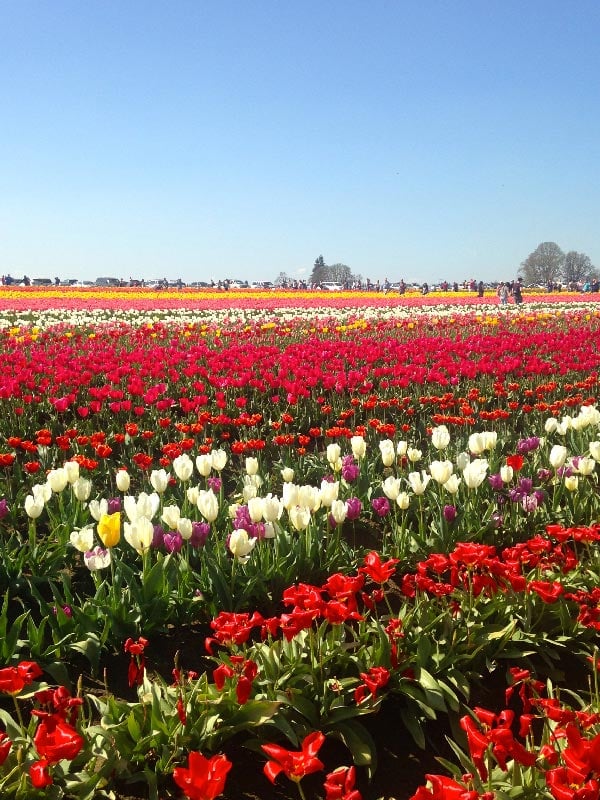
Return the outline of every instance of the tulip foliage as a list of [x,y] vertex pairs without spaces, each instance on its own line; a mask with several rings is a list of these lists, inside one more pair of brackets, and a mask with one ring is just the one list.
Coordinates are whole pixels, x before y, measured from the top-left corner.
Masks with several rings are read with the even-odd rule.
[[[236,755],[242,742],[255,756],[261,795],[375,800],[371,783],[378,768],[377,719],[383,708],[393,706],[405,739],[424,750],[440,725],[449,733],[439,772],[416,776],[411,787],[389,786],[389,798],[600,798],[598,651],[600,620],[600,378],[600,312],[594,302],[539,302],[501,309],[489,303],[402,304],[387,297],[335,298],[336,313],[317,295],[293,305],[287,294],[262,305],[250,297],[234,311],[214,298],[203,304],[129,294],[96,309],[72,296],[69,310],[18,303],[38,295],[3,293],[0,335],[6,358],[0,381],[0,591],[0,792],[3,798],[112,798],[128,786],[144,786],[141,797],[237,797]],[[506,691],[493,709],[479,703],[483,688],[506,678]],[[169,643],[188,645],[165,666]]]

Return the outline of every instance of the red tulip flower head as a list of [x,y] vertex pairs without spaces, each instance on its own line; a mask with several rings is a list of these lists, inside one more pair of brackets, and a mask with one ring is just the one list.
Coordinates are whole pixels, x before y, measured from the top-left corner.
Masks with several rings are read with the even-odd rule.
[[290,751],[278,745],[272,744],[261,745],[263,750],[271,759],[264,765],[264,773],[273,784],[281,771],[291,780],[297,783],[301,781],[304,776],[325,769],[323,764],[316,756],[326,738],[322,733],[317,731],[309,734],[303,739],[301,751]]
[[208,759],[199,752],[190,752],[189,757],[189,767],[176,767],[173,774],[174,781],[182,790],[189,800],[213,800],[223,793],[227,775],[233,764],[224,755],[218,754]]

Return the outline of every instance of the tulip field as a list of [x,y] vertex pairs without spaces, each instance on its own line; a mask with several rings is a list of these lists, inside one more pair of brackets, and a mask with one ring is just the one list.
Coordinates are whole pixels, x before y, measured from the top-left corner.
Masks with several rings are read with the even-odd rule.
[[0,797],[96,800],[292,800],[534,800],[600,800],[600,295],[525,293],[524,304],[500,306],[494,294],[398,295],[361,292],[240,292],[0,288],[0,468]]

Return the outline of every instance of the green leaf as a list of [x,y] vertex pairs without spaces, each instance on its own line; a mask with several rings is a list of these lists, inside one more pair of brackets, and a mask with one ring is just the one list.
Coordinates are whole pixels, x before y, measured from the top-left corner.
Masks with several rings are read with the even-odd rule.
[[375,770],[377,762],[376,746],[374,741],[369,732],[359,723],[350,721],[337,724],[335,731],[332,732],[332,736],[340,739],[347,746],[351,753],[355,765],[369,767],[368,773],[372,774]]

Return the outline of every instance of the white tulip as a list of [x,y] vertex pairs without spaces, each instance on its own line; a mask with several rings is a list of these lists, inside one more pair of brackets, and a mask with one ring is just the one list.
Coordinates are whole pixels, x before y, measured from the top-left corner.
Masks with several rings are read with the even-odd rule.
[[575,492],[578,488],[578,475],[571,475],[569,476],[565,476],[564,481],[565,487],[568,491]]
[[94,541],[94,531],[93,526],[88,526],[79,530],[71,532],[69,539],[72,546],[80,552],[85,552],[92,549]]
[[137,553],[141,555],[149,548],[152,542],[154,533],[154,528],[150,519],[142,516],[138,518],[135,522],[130,523],[124,522],[124,538]]
[[470,489],[478,488],[483,482],[487,476],[488,464],[487,460],[483,459],[474,459],[463,471],[462,475],[465,485]]
[[198,494],[197,506],[200,512],[207,522],[214,522],[218,516],[219,508],[218,499],[211,488],[210,490],[201,490]]
[[406,441],[402,440],[400,441],[399,441],[396,447],[396,452],[399,457],[404,457],[407,453],[408,448],[408,444]]
[[432,429],[431,436],[432,445],[438,450],[445,449],[448,445],[450,441],[450,434],[448,428],[443,424]]
[[173,469],[178,479],[183,482],[188,481],[192,476],[194,465],[192,460],[185,452],[183,454],[174,458],[172,463]]
[[410,497],[408,493],[403,491],[404,492],[400,492],[396,500],[396,504],[401,510],[405,510],[409,508],[410,502]]
[[339,489],[339,481],[331,482],[323,480],[321,483],[320,496],[320,503],[325,507],[330,507],[334,501],[338,499]]
[[80,476],[72,485],[73,492],[77,500],[81,502],[86,502],[90,496],[92,488],[92,481]]
[[67,479],[70,484],[74,484],[78,480],[80,476],[80,467],[78,461],[68,461],[64,463],[64,467],[67,477]]
[[226,450],[221,449],[211,451],[210,455],[213,469],[218,472],[221,472],[225,466],[227,462],[227,455]]
[[546,434],[551,434],[557,431],[558,426],[558,422],[556,418],[550,416],[545,422],[544,427]]
[[52,490],[50,486],[46,483],[44,484],[36,484],[32,486],[31,492],[34,498],[45,504],[45,503],[49,501],[52,496]]
[[347,508],[346,503],[342,500],[336,499],[338,500],[334,500],[331,506],[330,512],[336,524],[340,525],[345,521],[347,514]]
[[42,500],[36,498],[32,495],[27,495],[24,502],[24,508],[28,516],[32,519],[36,519],[40,516],[44,509],[44,504]]
[[289,482],[283,484],[282,489],[282,499],[283,505],[288,511],[293,506],[298,504],[299,492],[299,488],[296,484]]
[[169,481],[169,475],[163,468],[158,470],[153,470],[150,475],[150,482],[152,486],[158,494],[162,494],[166,491]]
[[485,447],[484,450],[491,450],[495,448],[497,443],[497,431],[484,431],[482,435]]
[[317,511],[321,506],[321,497],[319,489],[311,485],[306,484],[298,487],[298,505],[307,507],[313,512]]
[[187,541],[191,538],[193,530],[192,524],[192,520],[187,518],[181,517],[177,524],[177,530],[185,541]]
[[480,455],[484,452],[485,448],[485,439],[483,434],[477,432],[470,435],[468,441],[468,446],[470,453],[476,455]]
[[589,443],[589,449],[591,457],[595,459],[596,461],[600,461],[600,441],[594,441]]
[[582,475],[587,476],[591,475],[594,471],[596,465],[596,461],[592,458],[586,457],[581,457],[578,462],[577,471]]
[[420,473],[415,471],[408,474],[407,479],[415,495],[423,495],[428,484],[432,477],[423,470]]
[[228,544],[230,552],[232,553],[236,560],[243,561],[247,561],[256,543],[256,538],[250,538],[246,530],[240,529],[236,529],[230,535]]
[[264,506],[264,502],[263,498],[255,496],[249,499],[247,503],[250,518],[253,523],[258,523],[262,521],[263,517]]
[[139,518],[144,517],[150,520],[154,517],[158,510],[160,505],[160,496],[155,492],[148,494],[142,491],[137,497],[128,495],[123,498],[123,508],[131,523],[136,522]]
[[60,493],[66,488],[68,481],[68,473],[63,467],[49,470],[46,481],[48,485],[54,493]]
[[208,454],[201,454],[196,457],[196,467],[200,475],[204,477],[208,477],[211,472],[213,467],[213,463],[212,456]]
[[257,458],[253,457],[246,457],[245,461],[245,465],[246,473],[251,476],[257,474],[259,470],[259,463]]
[[279,498],[269,493],[264,499],[263,504],[263,516],[266,522],[272,523],[279,520],[283,511],[283,503]]
[[172,505],[163,507],[161,519],[169,528],[173,530],[177,529],[178,523],[180,519],[181,514],[180,509],[177,505]]
[[281,475],[284,483],[291,483],[294,479],[294,470],[290,467],[284,467],[281,471]]
[[429,466],[429,471],[433,479],[439,484],[445,484],[452,474],[453,472],[453,463],[449,460],[441,461],[437,460],[431,462]]
[[443,488],[451,494],[453,495],[457,493],[461,482],[461,478],[456,474],[452,474],[447,481],[443,484]]
[[108,512],[108,502],[104,497],[100,500],[93,499],[89,502],[88,509],[91,515],[96,522],[99,522],[102,516],[106,515]]
[[552,467],[556,470],[563,466],[566,460],[567,454],[567,448],[562,445],[554,445],[551,450],[549,456],[549,461]]
[[462,452],[457,455],[456,462],[457,468],[462,472],[470,463],[470,456],[467,452]]
[[393,501],[397,500],[400,493],[401,487],[401,479],[397,478],[393,476],[388,476],[382,483],[382,489],[385,495],[389,500]]
[[118,469],[116,475],[116,483],[117,489],[121,492],[125,492],[129,491],[131,481],[129,473],[124,469]]
[[307,528],[311,521],[311,512],[310,508],[304,506],[296,505],[289,508],[288,515],[293,526],[297,531],[301,531]]
[[393,465],[396,459],[396,455],[395,451],[394,444],[391,440],[387,439],[379,442],[379,447],[383,464],[385,467],[389,467]]
[[502,482],[507,484],[511,482],[513,478],[514,474],[514,470],[512,466],[508,465],[505,465],[500,468],[500,475]]
[[351,447],[353,455],[356,460],[359,460],[365,456],[366,450],[366,443],[365,439],[361,436],[352,436],[350,440]]
[[195,486],[189,486],[186,491],[186,497],[189,503],[196,506],[199,492],[199,487]]
[[330,465],[334,465],[340,459],[341,455],[341,449],[339,444],[335,443],[331,443],[327,445],[326,454],[326,458]]
[[584,428],[593,425],[594,426],[600,426],[600,410],[594,405],[585,405],[587,406],[582,406],[579,413],[579,417],[585,420]]
[[422,450],[415,448],[409,448],[406,454],[408,459],[411,463],[415,463],[422,458]]

